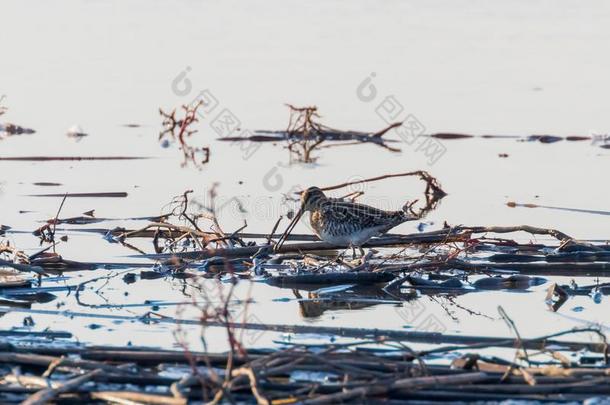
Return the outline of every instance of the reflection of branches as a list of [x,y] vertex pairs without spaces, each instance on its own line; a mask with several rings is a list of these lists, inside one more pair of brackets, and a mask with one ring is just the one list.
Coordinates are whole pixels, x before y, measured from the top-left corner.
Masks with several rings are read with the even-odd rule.
[[[298,159],[306,163],[310,163],[316,160],[311,157],[311,152],[325,140],[319,135],[324,131],[324,127],[313,120],[319,117],[316,106],[304,107],[297,107],[287,104],[290,111],[289,123],[286,131],[288,136],[288,150],[293,154],[297,155]],[[293,136],[298,135],[298,137]]]
[[440,305],[443,310],[456,322],[459,322],[459,318],[455,315],[455,311],[453,311],[448,307],[452,306],[458,309],[462,310],[472,316],[480,316],[492,320],[496,319],[479,311],[474,310],[458,304],[456,300],[457,296],[453,295],[445,295],[431,296],[431,294],[428,298]]
[[[239,233],[244,229],[247,224],[230,234],[226,234],[221,227],[216,215],[216,200],[217,194],[216,190],[217,184],[214,184],[209,193],[209,205],[203,205],[192,198],[193,190],[188,190],[172,199],[164,208],[169,210],[168,214],[163,215],[159,222],[153,222],[140,229],[128,231],[122,229],[116,236],[117,242],[124,243],[127,238],[142,237],[152,237],[152,242],[156,253],[168,252],[173,253],[182,253],[194,249],[204,250],[210,245],[218,247],[230,248],[236,245],[246,246],[245,242],[239,237]],[[177,225],[172,223],[178,221],[183,224]],[[179,263],[179,268],[183,268],[183,263]],[[207,224],[201,219],[208,220]],[[169,265],[176,266],[175,262]]]
[[[389,147],[383,139],[383,137],[388,131],[403,124],[400,123],[394,123],[383,129],[373,134],[369,134],[351,131],[340,131],[321,124],[315,120],[321,117],[317,111],[317,106],[301,107],[296,107],[287,103],[290,113],[289,122],[285,134],[288,139],[288,149],[292,155],[296,155],[298,161],[309,163],[313,162],[317,159],[311,156],[312,151],[318,147],[326,140],[336,141],[341,140],[341,141],[354,140],[355,144],[368,143],[373,143],[394,152],[400,151],[400,149]],[[328,145],[325,147],[348,145],[347,144]]]
[[429,212],[435,209],[440,201],[447,194],[442,189],[437,180],[428,173],[424,171],[419,171],[415,173],[426,183],[426,188],[424,192],[426,202],[424,206],[415,211],[412,208],[417,200],[407,205],[409,211],[418,218],[423,218]]
[[110,302],[104,296],[102,290],[109,284],[110,280],[120,275],[127,273],[130,269],[120,272],[112,272],[111,274],[98,277],[85,281],[79,284],[78,285],[75,292],[75,298],[77,303],[81,306],[96,308],[99,305],[93,304],[89,304],[84,302],[80,299],[80,295],[81,291],[85,291],[85,286],[91,283],[95,283],[99,281],[104,280],[104,282],[101,286],[94,290],[94,293],[100,297],[108,304]]
[[[190,162],[196,167],[201,168],[201,166],[209,162],[210,151],[209,147],[194,147],[188,144],[186,139],[198,131],[189,129],[190,125],[198,121],[196,116],[197,110],[203,103],[201,100],[193,106],[182,105],[185,115],[183,118],[177,118],[175,108],[171,113],[167,113],[159,109],[160,116],[164,117],[162,124],[164,129],[159,136],[159,141],[164,141],[168,137],[179,142],[183,155],[184,159],[181,165],[184,167]],[[199,161],[197,155],[203,155]]]

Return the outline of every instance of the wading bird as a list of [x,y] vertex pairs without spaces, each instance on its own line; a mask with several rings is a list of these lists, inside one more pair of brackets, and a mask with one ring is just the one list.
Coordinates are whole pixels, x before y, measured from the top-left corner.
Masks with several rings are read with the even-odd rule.
[[373,237],[381,235],[400,224],[407,221],[418,219],[418,217],[407,212],[406,206],[400,211],[386,211],[362,204],[344,201],[340,199],[329,198],[317,187],[310,187],[301,194],[301,206],[274,248],[279,249],[305,212],[310,211],[310,224],[315,233],[320,239],[333,245],[351,247],[355,258],[355,248],[358,248],[363,255],[364,253],[361,246]]

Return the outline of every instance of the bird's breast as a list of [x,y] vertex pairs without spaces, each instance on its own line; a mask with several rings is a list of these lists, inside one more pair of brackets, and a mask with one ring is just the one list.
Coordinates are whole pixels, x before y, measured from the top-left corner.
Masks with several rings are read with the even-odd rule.
[[378,233],[375,229],[365,228],[356,223],[350,222],[332,215],[327,215],[323,212],[317,211],[313,211],[310,217],[310,224],[315,234],[321,239],[332,244],[343,245],[348,245],[352,244],[359,245]]

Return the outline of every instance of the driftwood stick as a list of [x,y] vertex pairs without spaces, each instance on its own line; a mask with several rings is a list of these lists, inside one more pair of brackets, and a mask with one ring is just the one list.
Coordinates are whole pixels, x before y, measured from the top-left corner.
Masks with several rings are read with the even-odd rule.
[[[362,247],[387,247],[417,244],[444,243],[461,241],[465,241],[465,235],[453,232],[452,230],[444,229],[445,230],[422,233],[374,238],[365,243]],[[259,245],[246,247],[232,248],[206,249],[201,251],[187,252],[182,252],[171,254],[153,254],[130,256],[133,257],[143,257],[151,259],[164,259],[175,257],[198,260],[214,257],[236,258],[243,257],[249,257],[257,252],[262,248],[267,246],[272,247],[268,245]],[[317,251],[347,249],[348,245],[340,246],[321,241],[315,242],[288,244],[282,245],[275,253],[296,253],[308,251]]]
[[[519,376],[524,371],[537,376],[545,376],[551,378],[553,383],[565,381],[568,382],[567,377],[598,376],[604,376],[608,377],[608,369],[604,368],[565,368],[561,366],[552,365],[541,367],[525,367],[521,369],[511,369],[510,365],[497,364],[486,361],[480,359],[476,360],[476,363],[472,363],[470,357],[466,356],[452,361],[451,366],[456,369],[463,369],[473,365],[479,370],[487,373],[504,374],[511,370],[512,375]],[[539,382],[544,381],[541,377]]]
[[49,388],[41,390],[32,395],[22,402],[22,405],[43,405],[51,401],[59,395],[63,393],[69,392],[79,387],[103,371],[100,369],[96,369],[77,377],[71,379],[54,388]]
[[9,363],[24,364],[45,367],[55,363],[61,359],[61,367],[77,367],[85,369],[98,369],[109,372],[118,373],[124,373],[127,371],[114,366],[95,361],[87,360],[81,360],[66,358],[62,359],[58,357],[27,353],[0,352],[0,363]]
[[389,131],[397,127],[402,126],[402,122],[397,122],[392,124],[391,124],[387,127],[375,133],[370,135],[372,137],[377,137],[377,138],[381,137]]
[[[479,263],[469,262],[458,259],[453,259],[443,263],[437,263],[436,268],[455,268],[468,271],[480,271],[499,270],[519,272],[521,274],[540,275],[583,276],[606,276],[610,271],[610,262],[587,262],[583,263],[565,262],[555,262],[549,263],[545,262],[523,263],[518,262],[510,263]],[[425,264],[420,267],[436,267],[431,264]],[[405,265],[405,269],[409,267]]]
[[457,396],[462,392],[467,391],[473,393],[491,393],[496,394],[503,393],[510,397],[527,394],[532,395],[570,393],[590,393],[595,392],[599,394],[606,394],[610,393],[609,378],[596,378],[592,379],[583,379],[583,381],[568,383],[559,383],[544,385],[502,384],[476,384],[465,386],[461,386],[443,387],[443,390],[450,391],[454,391]]
[[[320,188],[324,191],[336,190],[337,189],[347,187],[352,185],[372,182],[381,180],[389,178],[402,177],[413,176],[417,176],[424,180],[428,185],[432,184],[433,186],[431,191],[438,193],[444,196],[446,194],[438,185],[436,179],[426,172],[419,170],[421,171],[416,171],[393,174],[388,174],[369,178],[365,179],[342,183],[337,185]],[[302,192],[296,192],[296,194],[300,194]]]
[[100,391],[98,392],[92,392],[90,395],[92,399],[98,399],[112,403],[125,404],[139,404],[162,405],[186,405],[186,399],[160,395],[148,394],[138,392],[122,391]]
[[283,216],[279,216],[277,220],[272,229],[272,230],[268,236],[266,241],[267,245],[270,245],[276,231],[280,223],[283,218]]
[[33,272],[37,274],[47,276],[47,275],[42,267],[25,264],[15,263],[1,259],[0,260],[0,266],[6,266],[22,272]]
[[1,381],[11,384],[17,384],[21,386],[28,387],[57,388],[60,384],[47,378],[35,376],[24,375],[8,374],[3,377]]
[[[199,232],[187,227],[178,226],[167,223],[152,223],[141,229],[135,230],[92,228],[77,229],[67,228],[57,229],[63,231],[93,232],[106,234],[110,233],[114,236],[123,236],[131,238],[135,237],[142,238],[153,238],[157,233],[162,237],[176,237],[177,235],[171,233],[172,229],[182,233],[190,232],[194,235],[199,236],[207,236],[214,235],[216,232]],[[556,238],[560,241],[567,240],[572,240],[573,238],[559,230],[535,227],[527,225],[522,225],[518,226],[508,226],[504,227],[492,226],[458,226],[453,228],[452,232],[455,234],[462,234],[465,238],[468,234],[479,233],[508,233],[521,231],[533,234],[548,235]],[[239,232],[237,236],[247,239],[258,239],[277,238],[282,235],[275,234]],[[303,241],[316,241],[320,240],[314,235],[299,234],[290,234],[287,239]],[[385,237],[423,236],[431,233],[419,233],[410,235],[386,234]],[[157,231],[149,229],[155,227],[168,229],[168,231]],[[439,233],[449,234],[449,229],[443,229],[434,232]],[[353,182],[351,183],[345,183],[338,186],[342,186],[359,183]]]
[[520,225],[516,226],[482,226],[462,227],[458,227],[459,230],[469,231],[473,233],[509,233],[521,231],[533,234],[548,235],[553,237],[561,241],[566,240],[572,240],[573,238],[562,232],[554,229],[542,228],[526,225]]
[[60,213],[68,196],[68,192],[67,194],[66,192],[61,202],[58,210],[52,224],[53,224],[51,234],[51,241],[53,250],[55,253],[55,239],[56,227]]
[[232,375],[233,377],[246,376],[248,377],[252,394],[254,395],[259,405],[270,405],[270,401],[263,395],[258,386],[258,382],[256,374],[252,368],[248,367],[241,367],[241,368],[233,370]]
[[[58,231],[71,232],[77,232],[98,233],[106,235],[119,236],[125,235],[125,237],[134,238],[153,238],[158,235],[158,237],[164,238],[175,237],[179,235],[171,232],[171,229],[167,230],[158,230],[144,229],[134,230],[118,228],[113,229],[103,228],[58,228]],[[282,234],[276,234],[245,232],[240,232],[235,235],[245,239],[266,239],[270,236],[275,239],[279,238]],[[304,234],[293,234],[287,239],[306,241],[319,241],[318,237],[314,235]],[[185,229],[190,229],[191,234],[200,236],[205,235],[209,236],[218,234],[216,232],[204,231],[202,234],[198,233],[193,233],[193,229],[187,228]],[[386,234],[386,236],[398,236],[395,234]]]
[[133,160],[152,159],[152,157],[138,156],[24,156],[20,157],[0,157],[0,161],[70,161],[93,160],[102,160],[106,161],[111,160]]
[[[188,360],[184,352],[179,351],[163,350],[154,351],[144,350],[100,350],[95,348],[80,353],[82,358],[100,361],[110,361],[117,358],[127,361],[134,362],[145,365],[164,363],[187,363]],[[209,361],[212,364],[217,365],[226,363],[228,354],[206,353],[190,352],[191,359],[197,362]],[[249,353],[247,358],[243,356],[239,355],[234,356],[233,361],[238,364],[242,364],[247,360],[258,359],[260,355]]]
[[380,383],[372,384],[338,393],[320,396],[314,399],[307,400],[302,403],[310,405],[333,404],[357,398],[363,399],[369,396],[385,394],[393,390],[400,389],[410,389],[415,390],[428,387],[474,383],[484,381],[495,377],[491,377],[485,373],[481,372],[476,372],[445,376],[436,376],[399,379],[386,384]]
[[[182,234],[190,234],[195,235],[201,237],[208,237],[215,234],[214,232],[203,232],[199,230],[190,228],[188,227],[161,222],[154,222],[148,224],[144,227],[140,229],[131,231],[112,231],[113,235],[116,232],[116,236],[121,236],[126,238],[133,237],[140,234],[146,234],[146,232],[152,228],[161,228],[168,229],[171,233],[171,231],[175,231],[179,233],[178,235],[174,235],[170,233],[170,235],[176,237]],[[152,231],[153,235],[157,231]]]

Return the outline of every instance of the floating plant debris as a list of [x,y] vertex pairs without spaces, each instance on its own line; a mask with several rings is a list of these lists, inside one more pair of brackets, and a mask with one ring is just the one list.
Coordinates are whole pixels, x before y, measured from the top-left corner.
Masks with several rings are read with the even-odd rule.
[[[591,135],[591,136],[575,135],[566,136],[550,135],[478,135],[451,133],[436,133],[432,134],[423,134],[419,136],[435,138],[445,140],[458,140],[478,138],[485,139],[515,139],[521,142],[536,142],[546,144],[553,144],[564,140],[570,142],[575,142],[590,141],[591,145],[598,145],[602,148],[606,148],[610,147],[607,143],[608,139],[608,135]],[[499,157],[508,157],[508,154],[502,153]]]
[[62,184],[61,183],[53,182],[36,182],[31,184],[38,186],[47,187],[62,186]]
[[[313,156],[314,150],[327,147],[346,145],[350,142],[358,144],[365,144],[369,143],[377,145],[394,152],[400,152],[399,148],[389,146],[388,144],[399,142],[395,140],[386,140],[383,136],[391,130],[399,127],[403,124],[399,122],[391,124],[387,127],[375,133],[371,133],[352,131],[342,131],[331,128],[318,122],[319,117],[317,106],[297,107],[287,104],[290,111],[289,122],[286,131],[274,131],[258,130],[255,134],[241,137],[227,136],[220,138],[221,141],[242,142],[279,142],[286,141],[291,158],[307,163],[313,163],[317,158]],[[340,142],[335,144],[321,145],[325,142]]]
[[20,157],[0,157],[0,161],[96,161],[133,160],[149,159],[149,157],[123,156],[24,156]]
[[162,125],[164,129],[159,133],[159,141],[165,147],[169,146],[171,141],[178,141],[183,155],[182,167],[192,164],[199,168],[209,162],[210,156],[210,147],[195,147],[190,145],[188,141],[192,135],[199,131],[195,129],[190,129],[191,125],[198,121],[197,114],[198,108],[202,106],[203,102],[201,100],[192,106],[183,105],[184,117],[180,118],[176,117],[176,109],[172,110],[169,114],[160,109],[159,112],[163,119]]
[[543,205],[531,203],[518,203],[510,201],[505,204],[509,207],[513,208],[517,207],[530,208],[542,208],[554,210],[558,210],[571,212],[592,214],[601,215],[610,215],[610,211],[596,210],[566,207],[562,207]]
[[3,132],[9,135],[35,134],[35,130],[10,123],[6,123],[2,124],[0,122],[0,137]]
[[128,196],[128,192],[94,192],[90,193],[58,193],[36,194],[31,194],[27,196],[34,197],[63,197],[67,196],[73,198],[77,197],[78,198],[124,198]]
[[67,136],[76,140],[78,141],[89,135],[78,125],[73,125],[73,126],[69,128],[66,134]]

